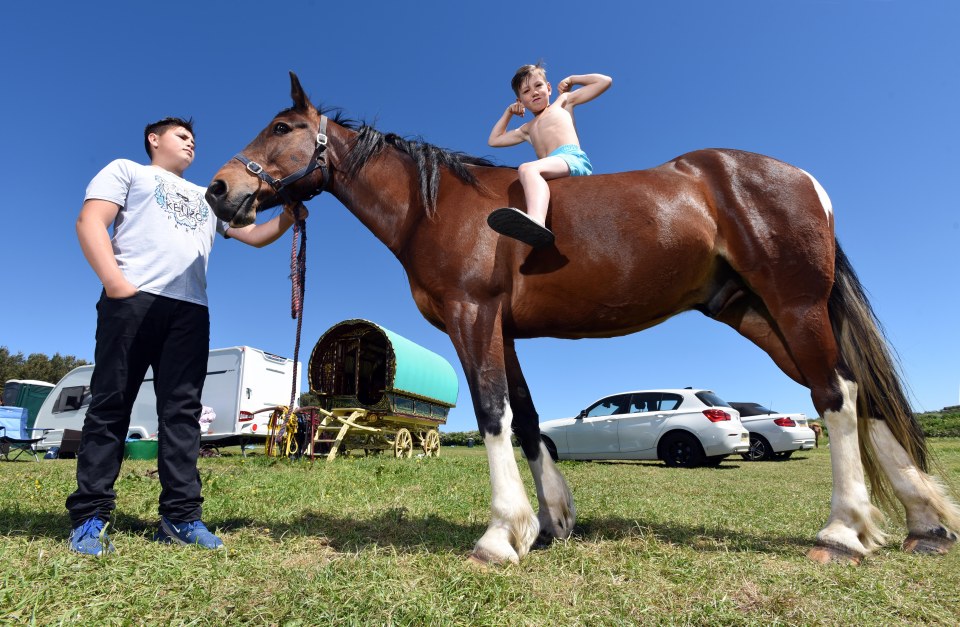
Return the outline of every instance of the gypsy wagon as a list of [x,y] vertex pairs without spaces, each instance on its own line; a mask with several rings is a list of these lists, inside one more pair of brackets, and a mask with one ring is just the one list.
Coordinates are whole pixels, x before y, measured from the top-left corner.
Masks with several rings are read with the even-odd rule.
[[440,446],[438,427],[445,423],[450,409],[455,406],[458,393],[458,379],[452,366],[441,356],[375,323],[360,319],[351,319],[335,324],[320,337],[311,354],[308,371],[311,392],[321,400],[317,408],[300,408],[300,416],[309,417],[311,436],[310,453],[326,452],[328,459],[334,459],[339,452],[361,449],[367,452],[393,451],[395,457],[411,457],[415,443],[428,456],[438,455]]

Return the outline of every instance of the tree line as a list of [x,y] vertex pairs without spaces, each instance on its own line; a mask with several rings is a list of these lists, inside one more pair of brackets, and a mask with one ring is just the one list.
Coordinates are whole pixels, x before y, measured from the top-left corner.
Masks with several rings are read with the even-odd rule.
[[50,357],[41,353],[34,353],[25,357],[22,352],[14,354],[5,346],[0,346],[0,385],[11,379],[26,379],[44,381],[55,385],[65,375],[74,368],[91,363],[71,355],[65,356],[57,353]]

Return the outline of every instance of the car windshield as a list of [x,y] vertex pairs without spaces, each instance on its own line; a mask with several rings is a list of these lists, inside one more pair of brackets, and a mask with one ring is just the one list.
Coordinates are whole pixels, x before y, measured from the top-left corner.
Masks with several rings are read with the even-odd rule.
[[738,410],[742,417],[757,416],[778,413],[773,410],[755,403],[732,403],[731,406]]
[[728,403],[711,391],[701,391],[695,393],[695,396],[706,405],[712,407],[731,407]]

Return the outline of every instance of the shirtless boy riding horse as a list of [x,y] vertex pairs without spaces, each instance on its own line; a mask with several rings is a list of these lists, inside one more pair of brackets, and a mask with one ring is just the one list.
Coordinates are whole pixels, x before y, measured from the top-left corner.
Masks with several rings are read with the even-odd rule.
[[[553,244],[554,235],[545,225],[550,193],[547,180],[568,176],[586,176],[592,173],[592,166],[586,154],[581,150],[573,116],[574,107],[596,98],[611,86],[612,78],[601,74],[573,75],[561,80],[558,86],[559,95],[552,105],[549,101],[552,92],[542,62],[535,65],[524,65],[516,73],[511,83],[518,100],[509,105],[492,130],[488,142],[491,147],[508,147],[529,140],[539,159],[518,166],[518,174],[525,193],[527,213],[511,208],[498,209],[489,216],[488,223],[497,232],[519,240],[536,248]],[[535,119],[508,132],[507,127],[512,115],[523,117],[527,109],[533,114]],[[581,85],[580,89],[571,92],[572,85]]]

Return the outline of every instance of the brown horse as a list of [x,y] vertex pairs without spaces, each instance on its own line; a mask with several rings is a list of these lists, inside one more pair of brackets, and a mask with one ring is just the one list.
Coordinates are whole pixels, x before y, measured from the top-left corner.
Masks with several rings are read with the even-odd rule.
[[810,429],[814,432],[815,436],[815,447],[819,449],[819,440],[821,436],[822,432],[822,428],[819,424],[811,421],[808,425]]
[[[485,223],[488,213],[500,206],[524,207],[516,170],[328,117],[310,103],[295,75],[291,74],[293,107],[280,112],[237,158],[216,173],[206,197],[217,216],[236,225],[250,224],[259,210],[329,191],[392,251],[405,268],[417,307],[430,322],[450,336],[463,366],[486,447],[492,486],[491,522],[473,550],[472,559],[491,562],[518,561],[538,538],[566,538],[574,530],[575,510],[571,492],[540,440],[538,418],[516,355],[514,339],[547,336],[562,338],[612,337],[645,329],[691,308],[730,326],[763,349],[786,374],[811,390],[813,403],[830,428],[833,493],[830,516],[808,555],[812,560],[857,562],[884,541],[879,510],[870,502],[864,467],[880,503],[903,502],[909,533],[904,549],[921,552],[946,552],[956,540],[960,512],[927,471],[927,453],[922,433],[914,420],[885,341],[856,276],[835,240],[833,211],[825,190],[805,171],[761,155],[729,150],[705,150],[689,153],[650,170],[551,181],[550,227],[557,237],[554,246],[537,250],[493,232]],[[510,429],[517,435],[536,484],[540,514],[533,514],[510,446]]]

